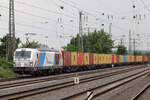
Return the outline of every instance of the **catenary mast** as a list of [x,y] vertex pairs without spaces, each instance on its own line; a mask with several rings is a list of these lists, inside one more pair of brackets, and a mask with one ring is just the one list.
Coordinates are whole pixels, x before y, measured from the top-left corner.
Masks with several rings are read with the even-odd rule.
[[15,24],[14,11],[14,0],[9,0],[9,32],[8,45],[7,59],[12,57],[13,54],[15,50],[16,46],[15,30]]

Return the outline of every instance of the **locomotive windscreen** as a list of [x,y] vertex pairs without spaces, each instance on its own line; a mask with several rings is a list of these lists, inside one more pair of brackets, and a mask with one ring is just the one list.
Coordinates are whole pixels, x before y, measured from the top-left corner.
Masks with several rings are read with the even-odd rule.
[[31,57],[31,51],[16,51],[15,58],[26,58],[24,59],[29,58]]

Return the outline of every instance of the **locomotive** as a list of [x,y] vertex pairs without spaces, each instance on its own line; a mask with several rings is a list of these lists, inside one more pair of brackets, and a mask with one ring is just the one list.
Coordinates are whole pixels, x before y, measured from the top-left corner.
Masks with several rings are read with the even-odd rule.
[[147,63],[148,59],[147,56],[143,56],[125,55],[107,54],[90,53],[76,52],[70,52],[51,50],[42,50],[30,48],[18,48],[14,53],[14,62],[13,60],[14,65],[13,69],[15,73],[22,74],[41,75],[47,75],[53,73],[61,73],[86,70],[92,69],[96,69],[101,68],[105,66],[106,67],[121,65],[140,64]]

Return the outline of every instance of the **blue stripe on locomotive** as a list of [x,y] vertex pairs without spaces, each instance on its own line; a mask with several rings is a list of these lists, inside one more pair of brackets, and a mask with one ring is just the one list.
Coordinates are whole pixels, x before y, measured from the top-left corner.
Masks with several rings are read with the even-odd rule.
[[127,56],[124,56],[124,62],[127,62]]
[[44,51],[45,52],[41,52],[40,58],[38,66],[40,67],[44,67],[43,66],[45,60],[46,52]]

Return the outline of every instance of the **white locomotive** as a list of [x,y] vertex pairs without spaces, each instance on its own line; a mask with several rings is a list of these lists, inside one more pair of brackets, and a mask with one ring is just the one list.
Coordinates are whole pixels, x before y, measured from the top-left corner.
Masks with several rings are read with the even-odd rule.
[[19,48],[21,49],[16,49],[15,53],[14,54],[14,72],[21,74],[34,74],[38,73],[37,74],[41,72],[42,74],[44,70],[45,71],[51,71],[47,69],[54,69],[58,67],[59,65],[60,69],[62,65],[63,67],[63,59],[62,52],[60,51],[55,51],[45,50],[41,50],[29,48]]

